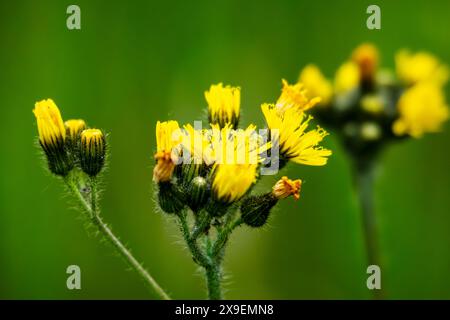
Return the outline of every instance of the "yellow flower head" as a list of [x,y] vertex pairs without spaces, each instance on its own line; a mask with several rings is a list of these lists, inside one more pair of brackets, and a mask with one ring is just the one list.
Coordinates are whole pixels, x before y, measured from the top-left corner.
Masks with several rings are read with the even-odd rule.
[[282,81],[283,85],[282,92],[276,103],[276,107],[281,115],[283,113],[289,109],[293,109],[300,112],[310,109],[320,102],[322,98],[316,97],[310,100],[306,95],[307,91],[303,83],[298,83],[294,85],[290,85],[287,81],[283,79]]
[[415,84],[422,81],[429,81],[441,86],[447,82],[449,74],[448,73],[448,67],[440,63],[440,62],[434,55],[424,52],[420,52],[413,54],[407,50],[403,50],[398,52],[395,58],[396,62],[396,71],[399,78],[408,85]]
[[40,142],[45,148],[62,146],[64,143],[66,135],[66,131],[60,112],[58,108],[52,99],[48,99],[37,102],[33,111],[37,121]]
[[[271,130],[272,134],[272,144],[278,143],[282,157],[297,163],[316,166],[321,166],[327,164],[327,157],[333,153],[329,150],[318,146],[319,144],[328,133],[323,129],[319,127],[315,129],[305,132],[312,117],[308,116],[303,113],[299,114],[296,110],[292,109],[287,110],[282,116],[278,113],[275,106],[268,104],[263,104],[261,108],[265,117],[268,126]],[[278,134],[273,130],[278,129]]]
[[[186,124],[188,125],[184,125],[182,132],[182,139],[181,144],[183,155],[186,151],[190,158],[191,163],[200,164],[204,163],[208,166],[214,162],[209,153],[210,147],[210,138],[205,129],[196,129],[190,124]],[[185,160],[188,161],[188,159]]]
[[319,103],[322,105],[328,105],[331,99],[332,95],[332,86],[330,82],[324,77],[320,70],[316,65],[310,64],[305,67],[301,72],[299,78],[299,82],[304,84],[305,87],[310,96],[320,97],[323,100]]
[[364,43],[355,49],[352,54],[352,61],[358,65],[362,79],[373,79],[375,75],[376,71],[378,67],[379,56],[378,49],[372,44],[368,43]]
[[255,183],[257,175],[257,169],[258,165],[254,164],[220,164],[215,166],[212,188],[216,198],[221,201],[227,203],[231,203],[238,200],[243,196],[244,196],[251,186]]
[[269,149],[272,143],[262,141],[262,137],[257,134],[255,125],[251,124],[245,130],[241,129],[236,130],[232,129],[229,125],[223,128],[219,128],[217,125],[213,125],[210,138],[210,148],[208,151],[209,158],[214,159],[214,162],[218,164],[257,164],[262,161],[261,154]]
[[173,150],[180,145],[182,138],[178,123],[177,121],[170,121],[162,122],[158,121],[156,127],[156,133],[157,151],[154,157],[158,161],[153,172],[153,180],[157,182],[170,181],[174,169],[177,155]]
[[443,122],[447,120],[449,116],[449,110],[446,104],[444,95],[441,89],[434,84],[424,82],[416,85],[406,90],[399,99],[397,106],[399,117],[393,124],[393,132],[397,135],[403,135],[408,134],[414,137],[420,137],[427,132],[438,132]]
[[302,182],[300,179],[294,180],[292,180],[285,176],[284,176],[273,186],[272,190],[272,194],[278,199],[283,199],[291,195],[293,196],[296,201],[300,198],[300,193]]
[[102,131],[98,129],[86,129],[81,132],[80,165],[83,171],[90,176],[96,176],[100,172],[104,165],[105,160],[106,148],[106,142],[105,137]]
[[68,136],[73,140],[71,141],[75,141],[78,136],[86,127],[84,120],[78,119],[72,119],[71,120],[67,120],[64,124],[66,128],[66,132]]
[[339,67],[336,73],[335,78],[335,89],[336,93],[345,93],[354,89],[359,86],[360,78],[360,72],[359,68],[357,64],[353,62],[346,62]]
[[233,128],[237,127],[239,121],[240,111],[240,88],[238,87],[225,86],[225,88],[222,83],[215,85],[211,85],[210,90],[205,92],[205,97],[208,104],[208,110],[209,122],[212,124],[218,124],[224,128],[227,124],[231,124]]

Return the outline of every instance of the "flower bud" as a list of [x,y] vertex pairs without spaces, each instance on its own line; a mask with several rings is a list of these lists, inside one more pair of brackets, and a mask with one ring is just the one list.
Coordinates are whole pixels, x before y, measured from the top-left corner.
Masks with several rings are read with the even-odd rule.
[[245,224],[249,225],[248,226],[256,228],[265,225],[268,219],[271,209],[277,204],[278,200],[272,193],[268,193],[263,195],[257,196],[250,196],[244,199],[242,203],[240,208],[241,212],[241,217]]
[[90,176],[94,177],[99,174],[103,167],[104,167],[106,151],[106,141],[104,135],[101,130],[97,129],[86,129],[81,132],[80,159],[80,165],[83,171]]
[[209,91],[204,92],[208,105],[208,116],[210,124],[218,124],[222,128],[226,127],[229,123],[234,129],[238,127],[240,112],[240,88],[238,87],[225,86],[225,88],[221,82],[217,85],[212,85]]
[[250,196],[244,199],[240,208],[242,214],[241,217],[245,224],[252,227],[260,227],[266,224],[267,221],[270,214],[270,210],[277,204],[278,200],[283,199],[291,195],[297,200],[299,199],[299,194],[301,186],[301,180],[292,180],[284,176],[272,187],[272,192],[257,196]]
[[174,185],[170,182],[166,181],[162,181],[157,184],[158,188],[158,203],[162,211],[170,214],[173,213],[177,214],[183,209],[185,205],[185,201],[183,193]]
[[188,190],[188,202],[189,206],[193,211],[197,211],[203,207],[208,199],[209,190],[207,180],[199,175],[192,180]]
[[86,129],[86,125],[83,119],[72,119],[70,120],[66,120],[64,124],[66,129],[66,133],[68,140],[70,139],[72,143],[76,144],[82,131]]
[[72,119],[68,120],[64,123],[66,130],[66,145],[68,150],[71,154],[71,156],[74,162],[77,162],[80,153],[79,149],[80,145],[80,136],[82,131],[86,129],[86,125],[84,121],[80,119]]
[[46,155],[50,171],[57,175],[65,176],[73,169],[74,164],[66,149],[66,131],[59,109],[51,99],[47,99],[36,103],[33,112],[37,121],[39,136],[39,142]]

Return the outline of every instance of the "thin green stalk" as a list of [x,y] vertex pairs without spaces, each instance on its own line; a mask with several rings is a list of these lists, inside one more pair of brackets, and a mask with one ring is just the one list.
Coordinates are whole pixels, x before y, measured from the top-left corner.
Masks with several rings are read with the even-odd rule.
[[[363,165],[358,165],[355,172],[355,182],[362,215],[361,217],[368,265],[376,265],[381,267],[380,262],[377,222],[374,207],[374,173],[375,165],[372,161]],[[381,289],[374,289],[374,298],[379,299],[382,297]]]
[[109,227],[104,223],[99,214],[97,188],[97,182],[93,179],[91,179],[91,200],[89,204],[83,195],[80,191],[76,180],[72,177],[67,177],[65,181],[69,189],[80,202],[85,210],[89,215],[91,221],[103,235],[114,247],[117,251],[127,262],[144,280],[156,293],[161,298],[165,300],[170,300],[170,298],[149,273],[134,257],[131,253],[113,233]]

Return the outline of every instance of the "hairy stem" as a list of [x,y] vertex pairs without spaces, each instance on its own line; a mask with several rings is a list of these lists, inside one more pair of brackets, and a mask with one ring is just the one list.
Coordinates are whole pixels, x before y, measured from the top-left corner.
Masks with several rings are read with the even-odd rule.
[[213,246],[212,250],[211,255],[214,259],[219,258],[218,260],[221,260],[221,254],[228,240],[230,235],[235,228],[242,224],[242,220],[239,218],[229,225],[225,226],[225,228],[220,232],[219,232],[216,240]]
[[111,230],[101,218],[99,214],[97,188],[97,183],[93,177],[91,180],[91,200],[89,204],[80,191],[77,178],[72,176],[66,178],[65,181],[69,189],[80,202],[84,209],[88,214],[91,221],[105,238],[110,242],[117,251],[125,260],[143,279],[154,291],[161,299],[170,300],[170,298],[149,273],[134,257],[131,253],[114,234]]
[[208,291],[208,298],[211,300],[221,300],[222,298],[221,281],[221,277],[220,266],[217,262],[213,262],[211,265],[206,268],[205,267],[207,283]]
[[204,268],[205,268],[211,264],[209,259],[207,255],[201,250],[197,242],[197,238],[192,237],[187,221],[186,212],[181,212],[179,215],[180,224],[182,233],[185,241],[190,251],[195,262]]

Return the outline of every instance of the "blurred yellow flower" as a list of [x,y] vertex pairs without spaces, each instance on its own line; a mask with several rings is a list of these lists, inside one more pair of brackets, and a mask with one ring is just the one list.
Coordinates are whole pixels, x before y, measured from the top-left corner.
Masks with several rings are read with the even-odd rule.
[[238,87],[225,86],[225,88],[222,83],[215,85],[211,85],[210,90],[205,92],[205,97],[208,104],[208,110],[209,122],[212,124],[218,124],[223,127],[228,124],[231,124],[233,128],[236,128],[239,120],[240,112],[240,88]]
[[368,43],[364,43],[357,47],[353,52],[351,57],[352,61],[358,65],[362,80],[363,79],[373,79],[375,75],[376,71],[378,67],[379,56],[378,49],[372,44]]
[[437,85],[443,85],[447,82],[449,74],[448,67],[440,63],[440,61],[433,55],[426,52],[419,52],[414,54],[406,50],[400,50],[395,57],[397,77],[408,85],[412,85],[422,81],[427,81],[435,83]]
[[[280,154],[286,159],[297,163],[316,166],[321,166],[327,164],[327,157],[333,153],[329,150],[318,146],[318,145],[328,133],[323,129],[319,127],[315,129],[305,132],[312,117],[303,113],[299,114],[295,109],[288,109],[284,114],[280,115],[275,106],[268,104],[263,104],[261,107],[268,126],[271,130],[272,134],[272,144],[279,143]],[[273,129],[278,129],[278,136],[274,130]]]
[[393,132],[397,135],[403,135],[408,134],[414,137],[420,137],[427,132],[438,132],[443,122],[447,120],[449,116],[448,106],[446,104],[444,95],[441,89],[433,83],[424,82],[416,85],[406,90],[399,99],[397,107],[399,114],[399,118],[393,123]]
[[360,71],[358,66],[356,63],[349,61],[341,65],[338,69],[335,76],[335,82],[334,84],[336,93],[345,93],[354,89],[359,86],[360,78]]
[[312,97],[319,97],[322,99],[319,105],[326,105],[330,102],[333,92],[332,86],[330,82],[324,77],[319,68],[315,65],[309,64],[302,70],[299,76],[299,82],[304,84],[304,85],[307,90],[307,94]]
[[52,99],[48,99],[37,102],[33,111],[37,121],[39,136],[39,140],[43,147],[45,148],[62,146],[64,143],[66,135],[66,131],[60,112],[58,108]]
[[306,96],[307,90],[304,84],[299,82],[299,83],[292,85],[288,84],[288,82],[283,79],[282,81],[283,85],[282,92],[275,105],[277,109],[280,114],[284,113],[287,109],[293,109],[299,112],[305,111],[312,108],[321,101],[321,97],[315,97],[310,99]]

